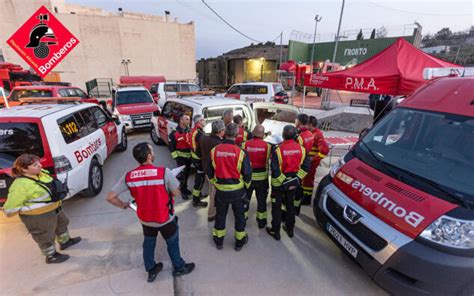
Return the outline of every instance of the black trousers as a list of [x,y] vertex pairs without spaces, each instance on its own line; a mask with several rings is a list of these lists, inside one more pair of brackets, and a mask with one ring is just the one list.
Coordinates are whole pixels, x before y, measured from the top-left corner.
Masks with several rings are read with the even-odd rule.
[[204,184],[205,179],[205,175],[202,163],[200,159],[193,159],[192,161],[196,169],[196,173],[195,178],[194,185],[192,193],[193,197],[193,201],[198,202],[200,201],[201,192]]
[[[251,185],[247,191],[247,196],[248,202],[250,205],[251,198],[255,190],[257,201],[257,221],[266,221],[267,215],[266,205],[269,189],[269,184],[268,180],[261,180],[257,181],[252,181]],[[248,206],[245,213],[246,218],[248,216]]]
[[191,158],[177,157],[176,160],[177,166],[179,167],[184,165],[185,167],[181,173],[177,176],[177,178],[180,183],[180,187],[181,191],[185,190],[187,191],[188,184],[188,180],[190,172],[191,165],[192,163]]
[[293,230],[295,223],[295,212],[294,201],[296,189],[284,191],[279,188],[273,188],[275,189],[272,193],[272,228],[275,232],[279,232],[282,220],[282,205],[284,205],[286,209],[285,218],[285,224],[288,230]]
[[246,188],[233,191],[224,191],[216,190],[215,204],[216,208],[216,218],[213,233],[213,239],[215,243],[219,245],[223,243],[226,231],[226,218],[229,206],[231,206],[235,217],[235,231],[234,235],[236,240],[236,245],[243,244],[244,237],[247,235],[245,231],[246,223],[244,212],[244,200],[246,197]]

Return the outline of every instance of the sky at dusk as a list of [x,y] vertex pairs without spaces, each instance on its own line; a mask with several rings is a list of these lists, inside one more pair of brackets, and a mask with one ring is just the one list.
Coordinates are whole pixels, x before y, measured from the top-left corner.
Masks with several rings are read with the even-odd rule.
[[[251,38],[262,42],[275,40],[279,44],[279,34],[283,31],[283,44],[287,43],[291,37],[305,39],[302,33],[313,34],[315,25],[314,18],[316,14],[322,16],[322,20],[318,23],[317,41],[333,41],[337,29],[341,8],[342,0],[326,1],[278,1],[260,0],[248,1],[206,0],[207,3],[232,25]],[[423,25],[423,34],[436,32],[445,27],[449,27],[453,31],[465,30],[474,24],[474,1],[425,0],[403,1],[363,0],[346,0],[341,28],[341,33],[353,39],[360,28],[367,32],[366,38],[369,37],[371,29],[383,26],[387,28],[389,36],[398,36],[412,33],[414,20]],[[164,15],[165,10],[170,11],[172,17],[178,18],[178,22],[184,23],[191,21],[195,21],[196,59],[216,56],[233,49],[246,46],[253,42],[239,34],[226,25],[199,0],[135,1],[126,0],[108,1],[76,0],[66,0],[66,2],[79,4],[85,6],[98,7],[114,12],[121,6],[124,11],[137,12],[159,15]]]

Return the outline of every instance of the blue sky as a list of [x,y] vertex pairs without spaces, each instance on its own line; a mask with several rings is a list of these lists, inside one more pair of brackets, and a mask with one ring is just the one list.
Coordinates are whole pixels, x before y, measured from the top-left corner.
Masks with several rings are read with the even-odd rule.
[[[321,41],[333,41],[337,28],[342,0],[324,1],[315,0],[311,1],[247,0],[206,0],[206,2],[235,27],[252,38],[261,41],[274,40],[283,31],[283,43],[287,43],[292,31],[304,32],[312,34],[314,30],[314,17],[317,13],[323,17],[318,26],[318,34]],[[444,27],[449,27],[454,31],[467,29],[474,24],[474,1],[424,0],[402,1],[372,0],[346,0],[341,30],[347,35],[354,34],[360,29],[367,29],[369,35],[372,28],[386,27],[390,36],[396,36],[405,33],[411,33],[412,24],[417,20],[423,27],[423,33],[434,33]],[[109,11],[117,11],[118,6],[128,11],[162,15],[166,9],[171,12],[172,17],[177,17],[179,22],[185,22],[194,21],[196,30],[196,58],[216,56],[233,49],[249,45],[252,42],[234,31],[217,18],[200,0],[168,0],[164,1],[154,0],[141,1],[121,0],[102,1],[84,0],[65,0],[69,3],[75,3],[87,6],[99,7]]]

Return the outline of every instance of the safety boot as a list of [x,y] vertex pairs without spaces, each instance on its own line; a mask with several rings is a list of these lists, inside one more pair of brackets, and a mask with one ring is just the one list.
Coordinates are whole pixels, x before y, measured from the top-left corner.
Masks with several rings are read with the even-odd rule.
[[63,254],[56,252],[54,254],[46,256],[46,260],[45,260],[47,264],[58,264],[63,262],[69,259],[70,257],[70,256],[66,254]]
[[248,243],[248,233],[244,238],[240,240],[236,240],[235,247],[235,251],[240,251],[243,247],[244,245]]
[[266,227],[266,230],[269,235],[272,236],[275,240],[279,241],[281,239],[280,234],[280,233],[275,231],[270,227]]
[[83,239],[80,237],[73,237],[75,238],[70,238],[69,240],[62,244],[60,244],[60,250],[64,250],[80,242]]

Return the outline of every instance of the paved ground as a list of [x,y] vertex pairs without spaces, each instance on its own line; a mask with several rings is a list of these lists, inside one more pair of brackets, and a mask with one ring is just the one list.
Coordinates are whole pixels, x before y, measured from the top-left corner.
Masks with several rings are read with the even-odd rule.
[[[158,259],[164,262],[165,267],[153,284],[147,283],[141,256],[142,235],[140,226],[131,210],[122,210],[109,205],[105,200],[106,192],[120,176],[135,165],[130,148],[127,152],[114,154],[104,165],[105,181],[103,192],[94,198],[75,197],[65,202],[64,207],[71,220],[70,232],[83,238],[81,243],[66,251],[72,258],[65,263],[57,265],[46,265],[36,246],[18,219],[7,219],[0,215],[0,294],[5,295],[108,295],[121,294],[160,295],[347,295],[385,295],[386,293],[369,279],[358,266],[341,253],[317,226],[311,208],[305,207],[296,224],[295,237],[290,240],[282,231],[282,241],[276,242],[256,226],[255,217],[256,203],[254,197],[247,229],[250,239],[249,243],[240,253],[233,251],[233,220],[230,214],[227,226],[228,234],[222,251],[216,250],[211,239],[212,224],[207,223],[206,209],[195,210],[189,201],[178,200],[176,208],[179,218],[182,255],[185,259],[196,263],[196,270],[189,275],[174,280],[171,274],[171,266],[163,240],[159,239],[156,253]],[[173,165],[166,147],[155,146],[156,165]],[[130,147],[143,140],[149,141],[148,134],[135,134],[130,137]]]

